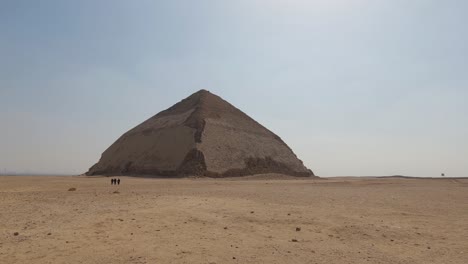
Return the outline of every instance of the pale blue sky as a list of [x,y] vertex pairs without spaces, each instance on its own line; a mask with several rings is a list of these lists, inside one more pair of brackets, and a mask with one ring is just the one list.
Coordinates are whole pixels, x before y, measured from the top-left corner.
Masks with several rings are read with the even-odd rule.
[[308,167],[319,175],[394,175],[436,176],[443,172],[450,176],[468,176],[468,0],[303,0],[121,1],[66,1],[0,0],[0,170],[51,173],[83,173],[98,160],[102,152],[122,134],[146,119],[200,89],[207,89],[229,101],[283,138]]

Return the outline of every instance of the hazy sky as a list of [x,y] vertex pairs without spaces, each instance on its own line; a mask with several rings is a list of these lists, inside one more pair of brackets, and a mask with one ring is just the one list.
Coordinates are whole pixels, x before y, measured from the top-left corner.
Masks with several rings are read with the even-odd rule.
[[98,160],[102,152],[122,134],[136,125],[200,89],[206,89],[224,98],[282,137],[309,168],[319,175],[395,175],[436,176],[443,172],[450,176],[468,176],[468,0],[234,0],[102,1],[40,1],[0,0],[0,170],[22,172],[59,173],[83,173]]

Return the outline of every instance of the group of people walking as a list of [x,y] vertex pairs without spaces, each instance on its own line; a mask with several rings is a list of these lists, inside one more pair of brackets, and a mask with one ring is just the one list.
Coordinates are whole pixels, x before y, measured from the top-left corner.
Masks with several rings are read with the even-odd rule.
[[111,185],[120,185],[120,179],[116,179],[115,178],[111,179]]

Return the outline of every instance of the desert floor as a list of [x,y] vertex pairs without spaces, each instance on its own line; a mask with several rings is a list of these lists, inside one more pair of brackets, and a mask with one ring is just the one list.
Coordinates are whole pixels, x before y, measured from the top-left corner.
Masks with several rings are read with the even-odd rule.
[[[110,177],[71,177],[5,176],[0,178],[0,263],[7,263],[397,263],[468,263],[468,179],[374,179],[342,178],[322,180],[266,179],[261,177],[246,179],[157,179],[121,177],[121,186],[110,186]],[[77,191],[67,191],[74,186]]]

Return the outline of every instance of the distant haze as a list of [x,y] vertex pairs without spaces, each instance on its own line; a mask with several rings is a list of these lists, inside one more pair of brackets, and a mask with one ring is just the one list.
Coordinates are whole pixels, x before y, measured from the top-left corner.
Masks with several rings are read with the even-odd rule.
[[348,175],[393,175],[438,176],[443,172],[448,176],[468,176],[468,28],[468,1],[402,0],[328,0],[144,1],[90,1],[37,1],[5,0],[0,5],[0,172],[72,174],[83,173],[98,160],[102,152],[126,131],[198,90],[207,89],[222,97],[280,136],[294,151],[301,160],[319,176]]

